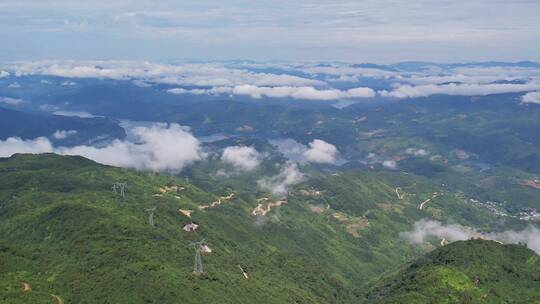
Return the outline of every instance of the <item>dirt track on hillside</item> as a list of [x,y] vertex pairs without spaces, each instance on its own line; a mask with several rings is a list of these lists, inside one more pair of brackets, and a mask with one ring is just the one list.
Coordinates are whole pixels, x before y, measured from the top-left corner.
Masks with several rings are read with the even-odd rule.
[[63,299],[56,295],[52,294],[50,294],[54,299],[55,300],[55,304],[64,304],[64,303]]
[[21,288],[23,292],[31,292],[32,290],[32,289],[30,284],[25,282],[21,282]]

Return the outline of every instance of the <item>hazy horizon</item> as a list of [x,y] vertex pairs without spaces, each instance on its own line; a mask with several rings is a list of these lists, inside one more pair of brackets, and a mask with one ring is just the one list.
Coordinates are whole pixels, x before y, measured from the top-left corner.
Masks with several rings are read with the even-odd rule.
[[538,1],[471,1],[465,2],[445,1],[416,1],[412,3],[401,1],[339,1],[327,2],[311,0],[294,2],[278,1],[267,3],[256,1],[231,1],[225,4],[214,1],[155,1],[150,3],[143,1],[94,1],[90,4],[80,1],[57,0],[53,1],[22,0],[12,3],[0,3],[0,38],[4,42],[0,48],[0,56],[3,61],[57,59],[147,60],[166,62],[177,60],[185,61],[244,60],[269,61],[275,60],[294,61],[334,61],[388,63],[409,61],[462,62],[495,61],[540,61],[540,21],[537,16],[540,6]]

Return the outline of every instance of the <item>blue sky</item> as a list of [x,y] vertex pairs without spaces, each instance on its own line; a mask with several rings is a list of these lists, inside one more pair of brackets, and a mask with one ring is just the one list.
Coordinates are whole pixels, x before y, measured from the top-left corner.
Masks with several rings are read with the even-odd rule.
[[173,1],[138,1],[18,0],[0,2],[0,61],[48,59],[143,59],[163,61],[178,60],[227,60],[231,59],[378,62],[392,62],[408,60],[449,61],[518,60],[540,60],[540,1],[423,1],[360,0],[346,1],[282,1],[238,1],[191,0]]

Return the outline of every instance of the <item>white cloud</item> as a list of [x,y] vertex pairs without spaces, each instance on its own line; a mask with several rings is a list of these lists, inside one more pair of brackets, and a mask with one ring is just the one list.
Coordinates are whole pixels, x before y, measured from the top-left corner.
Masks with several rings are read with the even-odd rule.
[[10,84],[6,87],[11,88],[21,88],[21,85],[17,82],[15,82]]
[[178,172],[188,165],[203,158],[199,141],[184,128],[176,124],[155,124],[148,127],[136,127],[129,131],[133,141],[127,141],[115,140],[104,147],[84,146],[54,148],[47,138],[42,137],[31,140],[23,140],[19,138],[9,138],[4,141],[0,141],[0,156],[8,157],[15,153],[37,153],[52,152],[64,155],[79,155],[103,164],[148,170]]
[[[162,64],[150,62],[124,61],[35,61],[9,64],[1,67],[17,76],[26,75],[42,75],[75,78],[100,78],[130,80],[136,84],[145,87],[157,83],[181,86],[167,90],[172,94],[214,95],[229,94],[248,96],[255,98],[288,98],[312,100],[332,100],[375,97],[377,93],[372,88],[364,87],[341,90],[331,87],[324,81],[318,79],[322,78],[331,81],[356,81],[362,78],[379,78],[395,81],[396,87],[389,91],[382,90],[378,92],[380,96],[398,98],[424,97],[436,94],[463,96],[472,96],[540,90],[540,69],[515,66],[478,67],[473,65],[453,68],[443,66],[424,66],[416,71],[393,71],[380,68],[368,68],[336,63],[328,66],[323,66],[312,64],[276,64],[206,63]],[[525,83],[494,83],[498,81],[516,81],[529,81]],[[279,72],[259,72],[273,68]],[[71,79],[63,82],[72,83]]]
[[530,92],[524,95],[523,95],[521,99],[523,103],[529,103],[540,104],[540,91],[536,91],[534,92]]
[[359,81],[359,77],[358,76],[348,75],[339,75],[339,77],[335,78],[330,77],[326,77],[326,81],[333,82],[357,82]]
[[[332,89],[319,90],[312,87],[301,87],[297,88],[293,88],[290,96],[296,99],[302,99],[325,100],[333,100],[341,98],[341,96],[346,96],[340,90]],[[273,97],[269,94],[266,94],[270,97]]]
[[304,145],[290,138],[285,139],[279,139],[269,140],[269,143],[277,148],[280,153],[289,160],[302,163],[306,161],[304,154],[308,148]]
[[53,152],[53,147],[49,140],[45,137],[39,137],[34,139],[28,140],[24,140],[20,138],[16,137],[11,137],[4,140],[0,140],[0,157],[9,157],[16,153],[42,153]]
[[292,139],[289,138],[285,139],[278,139],[270,140],[269,143],[277,148],[280,153],[289,160],[303,164],[310,162],[315,163],[335,163],[339,152],[335,146],[320,139],[315,139],[310,143],[308,147]]
[[316,139],[309,144],[309,149],[303,153],[305,157],[309,162],[322,163],[335,163],[338,151],[335,146],[322,140]]
[[450,241],[466,240],[472,237],[477,237],[481,234],[473,229],[459,225],[454,224],[444,225],[437,221],[421,220],[414,224],[414,228],[412,231],[400,233],[400,236],[410,242],[416,244],[420,244],[426,241],[428,238],[433,237],[445,238]]
[[498,81],[524,81],[537,80],[540,76],[540,69],[536,68],[528,68],[516,66],[497,66],[489,67],[466,66],[444,70],[442,69],[430,71],[423,73],[411,75],[410,77],[402,78],[402,81],[417,85],[453,83],[474,84],[487,84],[494,83]]
[[431,95],[440,94],[459,96],[473,96],[506,93],[513,93],[536,90],[540,90],[540,83],[514,84],[453,84],[435,85],[434,84],[413,86],[407,85],[400,85],[391,91],[379,91],[380,95],[385,97],[402,98],[426,97]]
[[227,67],[219,63],[196,63],[172,65],[148,62],[126,61],[64,61],[47,61],[19,62],[4,67],[19,76],[24,75],[42,75],[72,78],[103,78],[121,80],[139,80],[148,83],[161,83],[175,85],[184,85],[206,87],[218,87],[223,86],[230,87],[246,84],[261,86],[294,86],[325,85],[322,81],[292,75],[265,73]]
[[77,134],[78,132],[75,130],[58,130],[54,132],[52,136],[56,139],[66,139],[66,138]]
[[429,152],[427,150],[423,149],[407,148],[409,149],[406,149],[405,153],[416,156],[421,157],[423,157],[429,155]]
[[229,87],[214,87],[207,90],[206,90],[208,94],[216,95],[223,94],[230,94],[233,92],[233,88]]
[[392,170],[396,170],[398,166],[397,162],[393,160],[386,160],[382,162],[382,166],[388,169]]
[[355,82],[360,81],[360,78],[378,78],[395,81],[397,83],[419,85],[458,83],[456,84],[495,84],[499,82],[519,81],[537,83],[540,81],[540,68],[536,67],[532,67],[510,66],[506,65],[500,66],[478,66],[473,63],[466,66],[454,67],[448,67],[444,65],[421,65],[410,71],[405,70],[397,71],[386,70],[382,68],[374,68],[356,67],[349,64],[339,64],[335,63],[331,65],[325,66],[305,64],[301,65],[291,66],[290,69],[304,72],[313,76],[319,76],[324,75],[326,80],[332,82]]
[[520,80],[524,79],[523,75],[510,76],[506,75],[479,75],[475,76],[459,74],[452,74],[450,75],[439,75],[417,76],[413,76],[409,78],[403,78],[402,81],[416,85],[441,84],[451,83],[472,84],[487,84],[492,83],[498,81],[509,81]]
[[61,86],[75,86],[78,84],[72,81],[66,80],[67,81],[63,81],[61,84]]
[[499,81],[514,81],[518,80],[527,81],[540,78],[540,69],[536,68],[510,67],[479,67],[473,66],[454,68],[446,68],[438,66],[423,66],[421,69],[413,71],[392,71],[374,68],[365,68],[334,64],[331,66],[304,66],[297,69],[312,75],[326,75],[327,81],[334,82],[357,82],[362,78],[391,79],[397,82],[418,85],[457,83],[468,84],[487,84]]
[[0,70],[0,78],[9,77],[10,75],[10,73],[2,70]]
[[46,112],[51,112],[58,111],[59,107],[55,105],[48,104],[44,104],[39,106],[39,109]]
[[191,90],[187,90],[182,88],[175,88],[167,90],[168,94],[169,93],[178,95],[191,93]]
[[487,234],[487,238],[492,239],[498,240],[502,242],[509,243],[522,243],[527,244],[528,248],[533,249],[536,253],[540,254],[540,230],[532,225],[521,231],[516,231],[510,230],[499,233],[493,233]]
[[61,110],[59,111],[54,111],[53,114],[55,115],[72,117],[89,118],[93,118],[98,117],[88,112],[82,111],[67,111]]
[[540,254],[540,230],[533,226],[529,226],[525,229],[521,231],[516,231],[510,230],[501,232],[485,233],[480,232],[474,228],[464,226],[456,224],[443,224],[437,221],[426,220],[424,219],[415,223],[412,231],[400,233],[400,237],[414,244],[420,244],[425,242],[430,238],[444,238],[450,241],[467,240],[473,237],[477,238],[480,237],[491,240],[495,240],[506,243],[525,243],[531,249]]
[[212,87],[214,88],[206,89],[193,89],[175,88],[167,90],[168,93],[179,95],[185,94],[200,95],[207,94],[211,95],[215,95],[231,93],[233,89],[234,88],[228,87]]
[[5,97],[0,97],[0,103],[2,103],[10,105],[18,105],[27,101],[24,100],[15,98]]
[[458,75],[465,75],[471,77],[493,77],[497,80],[508,80],[506,81],[514,80],[532,78],[540,76],[540,69],[536,67],[505,66],[494,66],[488,67],[476,66],[464,66],[452,69],[450,71]]
[[371,88],[363,87],[350,89],[345,91],[334,89],[322,89],[322,90],[307,86],[298,87],[286,86],[276,86],[272,87],[266,86],[263,87],[249,84],[245,84],[232,87],[214,87],[210,89],[194,89],[174,88],[167,91],[168,93],[177,94],[192,94],[196,95],[207,94],[213,95],[224,94],[230,94],[248,96],[258,99],[263,97],[274,98],[288,98],[312,100],[335,100],[343,98],[368,98],[373,97],[377,94]]
[[144,88],[152,87],[152,85],[151,84],[141,80],[133,80],[133,84],[134,84],[139,87]]
[[231,146],[224,149],[220,160],[233,166],[237,169],[243,171],[251,171],[255,169],[260,165],[262,156],[257,152],[255,148],[251,147],[243,146]]
[[319,100],[334,100],[342,98],[367,98],[375,96],[375,92],[369,88],[356,88],[343,91],[335,89],[322,89],[322,90],[307,86],[299,87],[260,87],[252,85],[242,85],[234,87],[232,93],[236,95],[247,95],[253,98],[269,97],[272,98],[281,98],[288,97],[296,99]]
[[375,96],[376,94],[374,90],[370,88],[366,87],[360,87],[358,88],[353,88],[346,91],[345,96],[348,98],[370,98]]
[[298,70],[314,75],[321,74],[327,75],[338,76],[337,81],[358,81],[358,77],[373,78],[388,78],[399,75],[399,72],[388,71],[380,69],[372,68],[368,68],[354,67],[347,65],[345,66],[334,65],[330,66],[310,66],[302,67]]
[[260,188],[270,191],[274,195],[279,196],[283,196],[287,194],[289,187],[298,183],[302,181],[305,176],[300,172],[296,163],[289,161],[283,165],[278,175],[271,177],[258,180],[258,184]]

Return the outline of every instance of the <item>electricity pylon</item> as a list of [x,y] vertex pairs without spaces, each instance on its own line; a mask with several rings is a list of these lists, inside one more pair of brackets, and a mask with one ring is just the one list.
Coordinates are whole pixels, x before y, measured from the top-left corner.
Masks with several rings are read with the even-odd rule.
[[193,245],[196,251],[195,255],[194,270],[193,272],[196,274],[202,274],[203,272],[203,267],[202,263],[201,252],[203,248],[204,245],[205,247],[205,240],[203,239],[202,241],[196,242],[191,243],[192,247]]
[[156,209],[156,207],[152,207],[154,208],[149,208],[144,210],[149,213],[149,224],[153,227],[155,226],[154,219],[154,213]]
[[112,187],[113,193],[114,193],[121,196],[123,199],[125,196],[125,189],[127,185],[128,184],[124,182],[122,183],[118,182],[114,182]]

